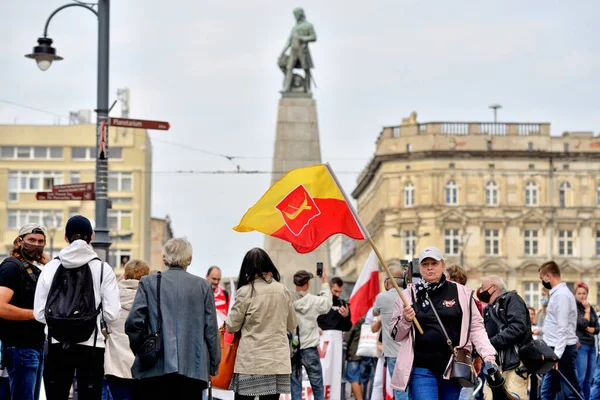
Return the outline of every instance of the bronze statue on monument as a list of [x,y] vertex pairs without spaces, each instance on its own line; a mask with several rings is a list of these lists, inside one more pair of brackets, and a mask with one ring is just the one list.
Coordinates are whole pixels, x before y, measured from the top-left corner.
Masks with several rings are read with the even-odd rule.
[[[296,8],[293,12],[297,23],[292,29],[291,33],[281,54],[278,61],[278,65],[285,75],[283,86],[281,93],[299,93],[311,94],[311,70],[314,66],[309,50],[308,43],[316,41],[316,34],[313,25],[307,21],[303,8]],[[304,77],[298,74],[294,73],[294,69],[304,69]],[[290,54],[285,53],[290,48]]]

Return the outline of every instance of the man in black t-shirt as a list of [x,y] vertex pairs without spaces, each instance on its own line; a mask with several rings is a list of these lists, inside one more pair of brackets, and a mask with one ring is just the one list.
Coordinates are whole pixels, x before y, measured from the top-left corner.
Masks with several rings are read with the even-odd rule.
[[349,304],[344,300],[340,298],[343,288],[344,283],[342,279],[338,277],[334,277],[329,281],[331,289],[333,302],[331,310],[327,314],[319,316],[317,320],[318,325],[321,330],[339,330],[343,332],[349,331],[353,327],[350,311]]
[[8,258],[0,264],[0,339],[4,345],[3,356],[4,363],[8,372],[12,399],[27,400],[38,400],[41,386],[44,353],[43,352],[45,337],[43,324],[35,320],[33,312],[34,298],[38,278],[41,272],[37,265],[41,264],[44,259],[43,251],[46,239],[46,230],[38,224],[27,224],[21,228]]

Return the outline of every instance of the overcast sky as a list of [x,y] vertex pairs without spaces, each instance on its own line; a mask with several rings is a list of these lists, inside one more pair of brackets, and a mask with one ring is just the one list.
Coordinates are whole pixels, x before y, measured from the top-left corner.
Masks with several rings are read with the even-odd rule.
[[[172,128],[169,132],[152,131],[154,162],[152,214],[157,217],[171,216],[175,235],[186,235],[194,246],[194,261],[190,271],[202,275],[211,264],[222,266],[226,276],[237,275],[245,251],[264,242],[261,233],[236,233],[231,229],[269,186],[270,175],[213,175],[169,173],[180,170],[233,170],[235,164],[199,150],[243,157],[234,161],[244,170],[270,171],[281,76],[275,63],[294,23],[292,8],[302,5],[309,21],[313,23],[319,40],[310,47],[316,67],[314,72],[323,159],[337,169],[347,192],[354,190],[356,177],[371,157],[381,126],[396,125],[416,109],[419,121],[491,121],[490,103],[500,103],[499,121],[551,122],[553,135],[566,130],[599,130],[600,44],[598,37],[599,1],[572,2],[507,0],[491,2],[461,1],[320,1],[214,0],[192,1],[125,0],[112,2],[110,99],[115,99],[117,88],[131,88],[131,117],[170,121]],[[64,10],[53,19],[49,32],[59,55],[66,58],[42,74],[33,61],[23,57],[35,44],[50,13],[67,0],[0,1],[0,100],[15,102],[59,114],[66,125],[69,111],[96,108],[97,22],[90,12],[75,8]],[[57,117],[0,102],[0,124],[53,124]]]

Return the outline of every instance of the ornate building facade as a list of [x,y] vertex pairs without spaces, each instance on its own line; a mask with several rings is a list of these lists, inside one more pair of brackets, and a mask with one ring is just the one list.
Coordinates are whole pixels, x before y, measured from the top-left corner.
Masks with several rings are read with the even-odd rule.
[[[360,176],[352,195],[356,199],[358,212],[382,253],[391,264],[416,257],[423,246],[435,245],[443,251],[447,263],[460,263],[467,269],[471,289],[478,287],[483,276],[492,274],[501,276],[510,288],[518,291],[531,306],[538,307],[541,287],[537,268],[547,260],[554,259],[561,267],[564,279],[571,286],[582,280],[590,286],[590,301],[599,303],[600,251],[600,138],[591,132],[566,132],[559,136],[550,136],[550,123],[459,123],[447,122],[417,123],[414,117],[404,121],[401,126],[384,127],[378,138],[374,156]],[[338,270],[345,276],[357,276],[371,250],[367,242],[357,242],[355,247],[338,261]]]

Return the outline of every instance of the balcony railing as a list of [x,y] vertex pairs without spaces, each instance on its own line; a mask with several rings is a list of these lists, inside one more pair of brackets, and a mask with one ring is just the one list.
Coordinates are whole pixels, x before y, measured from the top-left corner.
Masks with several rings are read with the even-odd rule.
[[508,135],[531,136],[550,136],[550,123],[504,123],[482,122],[429,122],[412,125],[393,126],[384,128],[387,133],[386,137],[397,137],[427,134],[456,135]]

